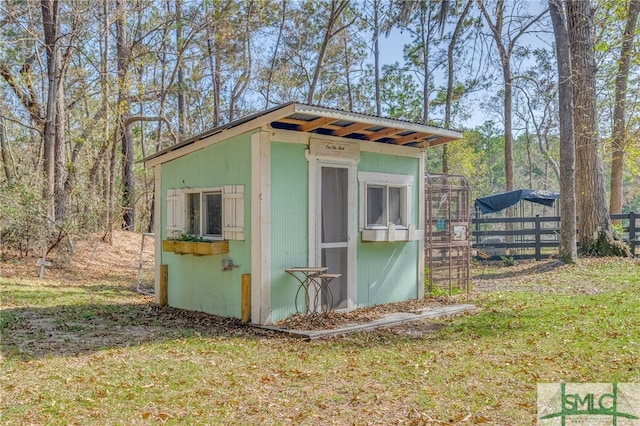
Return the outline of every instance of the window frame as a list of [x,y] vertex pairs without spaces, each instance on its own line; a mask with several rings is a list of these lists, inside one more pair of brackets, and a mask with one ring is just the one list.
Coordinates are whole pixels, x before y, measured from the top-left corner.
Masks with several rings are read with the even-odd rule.
[[[224,187],[214,187],[212,188],[202,188],[195,190],[185,190],[185,234],[206,240],[213,241],[222,241],[224,234]],[[220,195],[220,234],[205,234],[204,232],[207,227],[207,221],[206,196],[211,194]],[[197,235],[190,232],[190,208],[189,197],[194,194],[198,194],[200,215],[199,220],[199,232]]]
[[[389,230],[389,224],[390,202],[389,191],[390,188],[401,188],[400,211],[401,209],[402,224],[395,224],[395,229],[408,230],[412,224],[412,203],[414,176],[410,175],[370,172],[358,172],[358,178],[360,185],[360,230]],[[382,224],[369,224],[369,187],[380,187],[384,188],[383,207],[386,223]]]

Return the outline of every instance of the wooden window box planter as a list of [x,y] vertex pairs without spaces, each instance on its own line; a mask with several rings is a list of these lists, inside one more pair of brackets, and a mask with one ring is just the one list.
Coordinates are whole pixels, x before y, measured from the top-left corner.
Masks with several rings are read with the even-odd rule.
[[182,255],[185,254],[191,254],[195,256],[204,256],[229,253],[229,246],[228,241],[204,242],[183,241],[173,240],[163,240],[163,251],[167,252],[171,252]]

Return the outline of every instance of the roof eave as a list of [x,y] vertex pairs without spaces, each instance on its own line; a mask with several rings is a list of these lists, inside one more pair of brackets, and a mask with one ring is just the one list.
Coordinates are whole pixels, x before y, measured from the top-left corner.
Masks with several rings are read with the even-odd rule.
[[[401,128],[406,131],[434,135],[417,143],[414,147],[425,149],[462,138],[462,132],[454,130],[389,118],[380,117],[293,102],[289,102],[254,114],[246,116],[225,125],[206,131],[151,155],[141,160],[145,165],[154,166],[208,146],[207,144],[189,149],[184,149],[200,141],[225,132],[231,132],[228,137],[262,127],[276,121],[297,113],[313,115],[335,119],[362,123],[371,126],[379,126],[391,128]],[[179,154],[175,151],[185,151]]]

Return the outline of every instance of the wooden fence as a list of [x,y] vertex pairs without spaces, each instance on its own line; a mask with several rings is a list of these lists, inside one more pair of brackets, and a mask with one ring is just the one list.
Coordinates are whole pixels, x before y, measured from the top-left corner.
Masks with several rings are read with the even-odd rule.
[[[538,260],[557,255],[559,243],[560,221],[560,216],[542,217],[538,215],[534,217],[493,218],[472,218],[472,246],[475,259],[498,259],[502,256],[523,259],[532,258]],[[611,220],[619,220],[622,225],[617,229],[625,243],[628,244],[634,257],[638,256],[637,250],[640,245],[640,215],[633,212],[626,214],[619,214],[611,215]]]

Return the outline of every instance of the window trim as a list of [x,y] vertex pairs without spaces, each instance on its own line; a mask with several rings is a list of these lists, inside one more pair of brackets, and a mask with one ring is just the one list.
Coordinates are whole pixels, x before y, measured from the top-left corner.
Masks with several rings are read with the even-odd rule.
[[369,230],[389,230],[389,224],[383,225],[375,225],[369,226],[367,222],[367,199],[369,186],[381,186],[386,188],[387,194],[385,198],[387,215],[389,211],[389,201],[388,192],[389,188],[403,188],[404,202],[401,206],[403,210],[403,225],[395,225],[394,228],[399,229],[406,230],[412,227],[412,192],[414,180],[414,175],[406,175],[372,172],[358,172],[358,178],[360,185],[360,222],[359,227],[360,231]]

